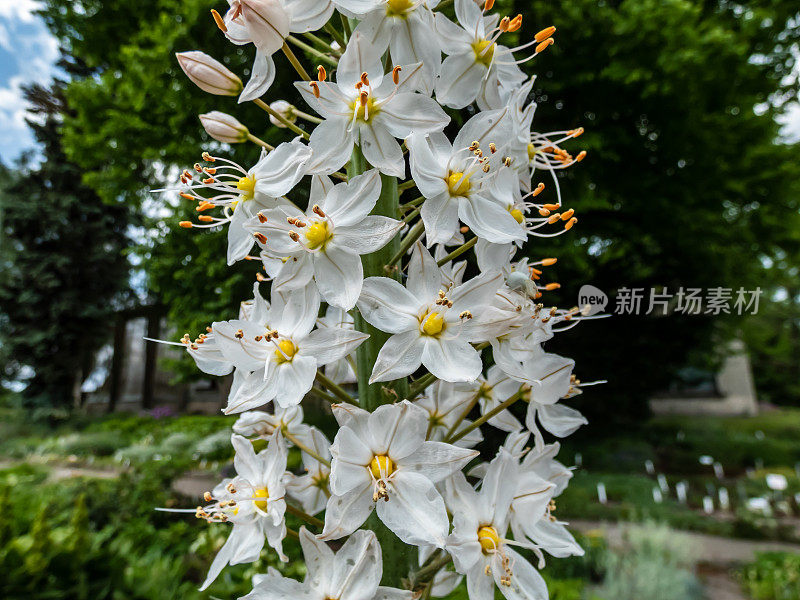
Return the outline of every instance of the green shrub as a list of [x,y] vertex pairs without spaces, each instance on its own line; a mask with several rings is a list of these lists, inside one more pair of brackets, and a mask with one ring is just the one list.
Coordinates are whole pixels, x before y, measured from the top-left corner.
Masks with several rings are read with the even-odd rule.
[[796,554],[780,552],[758,553],[755,562],[743,568],[739,573],[739,579],[748,596],[754,600],[800,600],[800,555]]

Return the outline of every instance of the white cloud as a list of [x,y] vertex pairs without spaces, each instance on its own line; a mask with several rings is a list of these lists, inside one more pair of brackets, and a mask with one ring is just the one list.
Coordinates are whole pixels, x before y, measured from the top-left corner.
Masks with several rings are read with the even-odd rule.
[[0,17],[27,22],[33,22],[36,17],[32,13],[40,7],[40,2],[37,0],[0,0]]
[[26,111],[27,107],[23,97],[22,88],[25,84],[38,83],[48,83],[54,72],[54,64],[58,57],[58,43],[50,34],[41,20],[31,13],[38,7],[38,2],[27,0],[0,0],[0,49],[12,59],[5,61],[3,75],[0,79],[0,158],[7,163],[14,159],[24,150],[33,146],[33,138],[25,123]]

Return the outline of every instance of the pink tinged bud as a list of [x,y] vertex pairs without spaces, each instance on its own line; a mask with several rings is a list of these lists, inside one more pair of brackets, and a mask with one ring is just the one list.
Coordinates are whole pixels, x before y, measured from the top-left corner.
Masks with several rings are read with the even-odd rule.
[[271,55],[283,46],[285,38],[289,35],[290,21],[290,16],[281,0],[236,0],[231,6],[230,12],[239,10],[238,16],[234,20],[244,24],[254,45],[264,53]]
[[[297,115],[295,111],[295,107],[289,103],[283,100],[279,100],[270,104],[270,107],[276,112],[292,123],[295,123],[297,119]],[[279,128],[286,128],[285,124],[278,120],[271,114],[269,117],[270,122],[275,126]]]
[[206,132],[214,139],[221,142],[231,144],[244,142],[248,140],[249,130],[235,118],[225,113],[217,111],[199,115],[199,117]]
[[200,51],[189,51],[175,54],[180,66],[189,79],[204,91],[217,95],[237,96],[242,90],[243,84],[239,77],[218,61],[210,56]]

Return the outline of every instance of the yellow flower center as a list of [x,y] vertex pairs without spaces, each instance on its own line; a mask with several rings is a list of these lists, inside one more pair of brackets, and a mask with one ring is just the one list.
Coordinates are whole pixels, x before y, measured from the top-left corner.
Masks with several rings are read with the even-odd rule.
[[371,95],[367,97],[366,105],[363,105],[359,97],[356,101],[350,105],[351,112],[356,110],[356,118],[363,122],[370,122],[374,116],[380,112],[380,108],[375,106],[375,101]]
[[521,210],[512,208],[508,211],[514,219],[520,224],[524,223],[525,218],[524,214]]
[[451,196],[466,196],[471,188],[470,177],[461,172],[452,172],[447,178],[447,184]]
[[478,540],[484,553],[487,554],[498,549],[500,545],[500,539],[496,529],[491,526],[483,526],[478,529]]
[[282,340],[278,342],[278,349],[274,351],[277,363],[280,364],[291,361],[296,353],[298,349],[292,341],[288,340]]
[[256,182],[254,178],[248,177],[242,177],[237,183],[236,188],[241,192],[242,200],[248,200],[253,198],[255,189]]
[[493,60],[495,49],[495,44],[487,40],[482,40],[473,43],[472,46],[475,56],[476,62],[482,64],[488,68],[489,68]]
[[387,5],[387,16],[403,16],[413,8],[414,6],[413,0],[388,0]]
[[394,462],[386,455],[376,455],[369,464],[369,468],[372,474],[375,479],[380,479],[384,477],[387,477],[395,471]]
[[332,238],[327,221],[317,221],[308,226],[305,231],[305,235],[307,242],[309,248],[313,250],[323,247],[326,242]]
[[256,507],[265,512],[267,511],[269,494],[267,488],[259,488],[254,491],[253,498],[262,498],[262,500],[255,500],[254,503]]
[[439,312],[433,312],[428,315],[423,322],[422,330],[426,335],[435,336],[441,333],[445,326],[444,318]]

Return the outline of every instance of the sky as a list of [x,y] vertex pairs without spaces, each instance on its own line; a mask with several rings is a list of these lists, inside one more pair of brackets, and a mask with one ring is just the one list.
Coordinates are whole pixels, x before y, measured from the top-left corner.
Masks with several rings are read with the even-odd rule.
[[[58,57],[58,46],[56,40],[51,36],[41,20],[32,13],[38,6],[38,0],[0,0],[0,162],[10,165],[23,151],[34,147],[34,140],[24,121],[26,108],[21,91],[21,85],[37,82],[47,83],[55,71],[55,62]],[[800,139],[800,106],[795,105],[783,120],[785,137],[792,140]]]
[[34,0],[0,0],[0,161],[8,165],[24,150],[34,148],[34,140],[24,121],[26,107],[22,95],[21,86],[28,83],[40,82],[45,83],[49,81],[55,69],[54,64],[58,57],[58,46],[56,40],[51,36],[41,20],[32,13],[39,3]]

